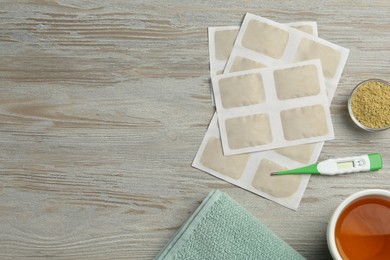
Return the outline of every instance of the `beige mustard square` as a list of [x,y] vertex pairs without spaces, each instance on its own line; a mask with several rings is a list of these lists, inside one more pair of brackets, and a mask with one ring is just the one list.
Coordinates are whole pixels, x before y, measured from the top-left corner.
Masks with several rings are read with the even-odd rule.
[[280,100],[284,100],[316,95],[320,93],[320,83],[319,81],[317,67],[313,65],[307,65],[303,66],[276,70],[274,72],[274,77],[277,96]]
[[238,56],[234,58],[232,65],[229,72],[233,72],[242,71],[259,68],[263,68],[266,67],[265,65],[250,59],[243,57]]
[[284,30],[268,24],[255,20],[250,20],[248,23],[241,42],[244,47],[252,50],[266,55],[276,59],[280,59],[283,55],[289,38],[289,32]]
[[286,170],[286,168],[267,159],[263,159],[260,163],[255,176],[252,182],[252,186],[257,189],[275,197],[280,198],[284,198],[293,195],[298,190],[302,177],[299,175],[293,175],[273,176],[269,175],[273,172],[277,171]]
[[242,175],[246,166],[249,156],[248,154],[244,154],[228,156],[224,156],[222,150],[221,141],[219,138],[211,137],[208,141],[202,154],[200,160],[201,163],[206,167],[222,174],[230,177],[234,179],[239,179]]
[[303,164],[307,164],[310,163],[311,158],[315,148],[317,144],[315,143],[309,143],[311,144],[306,144],[293,146],[274,149],[275,152],[293,160],[299,162]]
[[220,93],[222,106],[225,108],[231,108],[251,105],[263,103],[265,100],[265,96],[263,82],[261,75],[257,73],[258,74],[248,74],[220,79],[218,84]]
[[314,137],[323,136],[329,133],[326,115],[323,105],[314,105],[310,106],[296,108],[282,111],[281,114],[281,120],[285,139],[289,141],[301,139]]
[[338,50],[334,50],[334,49],[330,47],[314,41],[309,39],[303,38],[299,45],[293,61],[297,62],[315,59],[320,59],[324,76],[327,78],[333,78],[337,71],[341,58],[341,54]]
[[231,149],[237,149],[256,146],[261,145],[268,144],[272,142],[272,135],[270,123],[269,118],[267,114],[256,114],[252,115],[239,117],[227,119],[225,122],[225,126],[227,134],[228,144]]
[[298,30],[309,34],[313,34],[313,28],[311,26],[307,25],[301,25],[299,26],[290,26],[293,28]]
[[224,30],[222,31],[216,31],[214,36],[215,38],[215,46],[216,58],[219,60],[227,60],[229,57],[234,45],[234,43],[238,33],[238,30]]

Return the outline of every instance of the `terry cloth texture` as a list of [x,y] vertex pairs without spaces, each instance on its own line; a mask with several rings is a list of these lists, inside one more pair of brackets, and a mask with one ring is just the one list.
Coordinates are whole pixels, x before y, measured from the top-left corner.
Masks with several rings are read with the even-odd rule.
[[156,260],[165,259],[221,259],[225,260],[232,259],[252,259],[281,260],[286,259],[291,260],[300,259],[304,259],[300,254],[279,238],[275,234],[227,195],[217,190],[218,191],[212,191],[183,226],[179,229],[171,240],[155,258]]

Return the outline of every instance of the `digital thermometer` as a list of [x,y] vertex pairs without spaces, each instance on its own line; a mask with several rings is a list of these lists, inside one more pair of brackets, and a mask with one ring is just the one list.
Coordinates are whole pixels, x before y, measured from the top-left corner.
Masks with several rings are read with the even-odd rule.
[[308,174],[329,175],[333,175],[357,172],[368,171],[375,171],[381,169],[383,165],[382,158],[379,153],[371,153],[373,154],[368,154],[354,157],[350,157],[334,159],[330,159],[317,163],[300,168],[282,171],[273,172],[271,175],[276,175],[299,174]]

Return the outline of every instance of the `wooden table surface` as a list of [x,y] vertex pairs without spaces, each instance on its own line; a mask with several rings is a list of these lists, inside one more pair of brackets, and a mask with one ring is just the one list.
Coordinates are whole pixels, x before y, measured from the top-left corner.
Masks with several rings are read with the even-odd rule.
[[[0,6],[0,259],[152,259],[212,189],[223,190],[308,259],[330,259],[325,236],[328,219],[333,209],[349,194],[368,188],[390,189],[390,132],[368,133],[354,127],[348,115],[346,103],[351,90],[358,82],[370,78],[390,79],[390,4],[388,0],[364,1],[243,1],[232,0],[218,1],[185,0],[159,1],[96,1],[60,0],[24,1],[2,0]],[[213,113],[210,96],[207,26],[238,25],[247,11],[281,22],[309,20],[317,21],[320,37],[350,49],[350,55],[331,107],[336,139],[326,143],[319,159],[381,152],[384,158],[384,168],[378,173],[333,177],[312,177],[297,212],[290,210],[191,167],[192,163]]]

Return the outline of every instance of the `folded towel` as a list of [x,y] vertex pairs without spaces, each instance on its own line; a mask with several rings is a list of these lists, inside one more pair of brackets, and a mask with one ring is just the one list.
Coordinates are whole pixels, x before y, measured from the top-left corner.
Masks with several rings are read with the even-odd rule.
[[265,226],[223,192],[217,191],[212,191],[188,220],[176,233],[169,243],[167,244],[155,259],[244,259],[275,259],[279,260],[284,259],[305,259],[297,252]]

